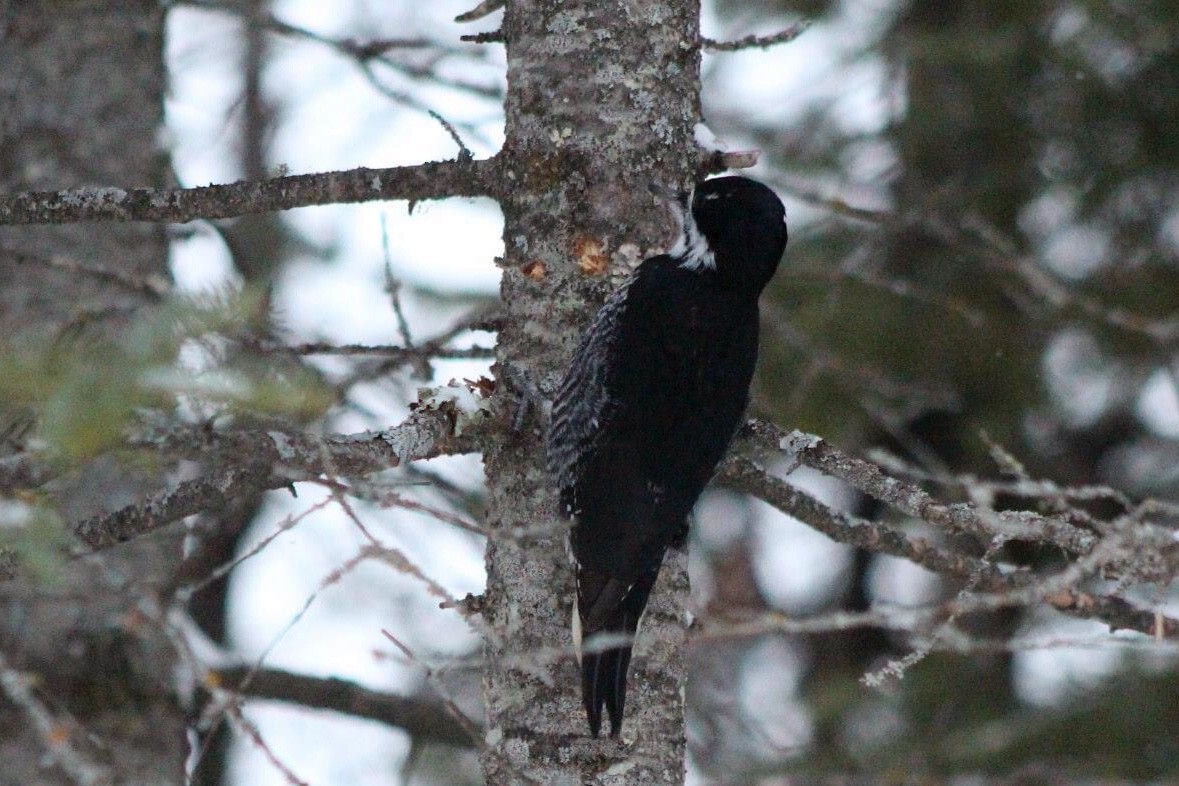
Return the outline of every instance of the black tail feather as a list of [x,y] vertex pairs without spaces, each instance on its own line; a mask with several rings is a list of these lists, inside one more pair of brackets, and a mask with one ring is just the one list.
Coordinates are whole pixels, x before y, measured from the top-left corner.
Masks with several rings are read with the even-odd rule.
[[581,676],[583,701],[592,735],[596,737],[601,729],[603,706],[610,721],[610,737],[617,737],[620,733],[625,703],[627,678],[632,651],[631,643],[599,650],[594,647],[593,637],[602,634],[633,639],[658,572],[658,566],[631,583],[588,571],[578,570],[578,611],[585,650],[581,658]]
[[629,646],[591,653],[585,653],[582,662],[582,688],[583,700],[592,736],[598,736],[602,722],[602,711],[604,706],[610,723],[610,737],[617,737],[620,732],[625,702],[626,681],[632,650]]

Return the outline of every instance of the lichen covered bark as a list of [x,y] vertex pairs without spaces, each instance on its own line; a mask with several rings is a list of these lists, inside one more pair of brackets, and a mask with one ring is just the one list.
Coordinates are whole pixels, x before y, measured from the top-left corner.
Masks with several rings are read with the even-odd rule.
[[[692,129],[698,118],[698,3],[691,2],[517,0],[508,3],[503,27],[508,57],[507,141],[503,155],[505,259],[501,292],[507,315],[497,351],[500,368],[510,364],[551,393],[588,321],[606,295],[639,260],[668,246],[676,227],[664,199],[649,189],[668,195],[691,184],[695,162]],[[683,781],[681,618],[687,583],[681,557],[670,558],[644,620],[636,647],[622,743],[589,740],[581,704],[576,666],[569,651],[572,584],[562,533],[520,541],[507,533],[558,525],[553,492],[543,467],[543,424],[534,419],[524,431],[510,435],[485,456],[489,494],[488,522],[494,533],[488,548],[487,618],[494,635],[487,644],[488,750],[483,759],[489,785],[524,782],[677,784]],[[501,387],[512,388],[501,372]]]

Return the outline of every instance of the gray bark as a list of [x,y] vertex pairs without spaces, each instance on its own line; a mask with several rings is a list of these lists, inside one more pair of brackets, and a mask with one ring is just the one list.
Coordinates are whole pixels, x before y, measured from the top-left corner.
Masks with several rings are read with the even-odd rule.
[[[5,691],[0,697],[0,778],[4,783],[53,784],[74,782],[181,783],[185,753],[184,718],[171,686],[173,653],[161,629],[142,613],[150,588],[170,575],[180,554],[175,535],[162,534],[60,567],[52,584],[25,572],[0,586],[0,646],[5,656]],[[152,187],[163,185],[165,170],[157,139],[162,120],[163,76],[163,9],[153,0],[0,3],[0,188],[2,192],[115,184]],[[31,351],[43,341],[64,337],[81,342],[115,339],[132,312],[149,300],[150,287],[137,291],[101,278],[74,274],[59,266],[15,263],[19,260],[65,258],[99,265],[140,280],[164,274],[167,251],[162,226],[145,224],[76,225],[0,228],[0,340],[15,351]],[[52,493],[62,519],[73,520],[119,507],[147,488],[147,478],[105,459],[81,473],[54,481]],[[0,426],[33,416],[0,400]],[[33,722],[41,709],[51,714],[50,726]]]
[[[669,193],[692,183],[696,161],[692,129],[698,118],[698,4],[690,2],[516,0],[507,4],[503,28],[508,57],[507,139],[500,169],[508,179],[502,200],[506,254],[501,292],[507,315],[496,353],[501,371],[509,363],[551,391],[586,324],[606,294],[637,261],[668,246],[675,226],[667,207],[647,189],[652,183]],[[482,758],[488,783],[605,783],[680,784],[684,776],[682,617],[687,584],[683,558],[669,558],[638,636],[622,743],[590,740],[580,702],[578,675],[569,649],[572,584],[562,536],[522,542],[495,534],[555,522],[553,494],[543,468],[543,428],[538,424],[520,433],[508,435],[485,454],[489,501],[487,620],[490,626],[485,677],[489,745]],[[562,647],[561,657],[544,657]]]

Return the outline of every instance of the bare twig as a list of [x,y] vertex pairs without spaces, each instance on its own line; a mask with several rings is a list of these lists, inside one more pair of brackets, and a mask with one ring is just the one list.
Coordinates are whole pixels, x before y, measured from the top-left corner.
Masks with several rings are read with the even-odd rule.
[[[502,99],[502,90],[495,86],[480,84],[441,75],[431,66],[438,58],[432,58],[429,65],[422,66],[410,61],[395,59],[389,55],[395,51],[418,52],[426,51],[444,55],[460,54],[470,57],[473,53],[472,49],[453,46],[444,41],[422,37],[400,38],[384,38],[361,41],[351,38],[334,38],[291,24],[266,13],[244,14],[242,4],[213,0],[171,0],[171,4],[227,13],[240,17],[245,24],[259,27],[282,36],[313,42],[334,50],[341,55],[355,59],[358,65],[363,66],[374,61],[416,80],[427,80],[435,84],[470,93],[497,101]],[[418,105],[415,109],[427,110],[426,106]]]
[[504,34],[501,28],[490,32],[483,32],[475,34],[465,34],[459,37],[464,42],[481,44],[488,43],[501,43],[505,41]]
[[177,601],[187,603],[191,596],[227,575],[240,565],[258,554],[277,538],[294,527],[308,516],[328,506],[333,500],[325,499],[308,507],[296,514],[289,515],[276,525],[274,531],[260,540],[245,552],[219,565],[201,578],[191,583],[180,585],[176,592]]
[[[444,119],[436,110],[424,103],[411,92],[396,89],[387,84],[378,74],[372,61],[364,60],[359,63],[359,68],[368,83],[376,90],[387,98],[413,110],[427,114],[440,123],[457,143],[460,149],[458,161],[463,162],[470,161],[474,156],[458,136],[454,125]],[[469,134],[491,147],[491,141],[472,123],[458,123]]]
[[74,276],[83,276],[111,283],[136,294],[144,295],[155,302],[170,292],[170,284],[166,278],[156,275],[140,277],[130,275],[123,271],[83,262],[63,256],[45,257],[10,248],[0,247],[0,256],[16,264],[33,265],[55,269]]
[[[386,629],[382,629],[380,633],[402,653],[410,663],[416,663],[426,675],[426,679],[438,694],[442,704],[467,735],[467,739],[474,741],[476,746],[486,751],[490,749],[483,738],[482,729],[459,708],[442,687],[434,674],[434,670],[414,654],[414,652]],[[535,781],[520,773],[530,785]],[[511,762],[504,761],[511,767]]]
[[825,209],[837,215],[873,224],[883,224],[895,219],[895,215],[886,211],[852,205],[842,199],[825,195],[817,186],[798,177],[780,176],[770,180],[773,186],[796,199],[811,205]]
[[467,146],[462,139],[454,125],[434,109],[428,109],[427,113],[440,124],[449,135],[459,149],[458,160],[463,161],[469,161],[474,159],[474,154]]
[[283,762],[278,757],[267,744],[257,726],[242,714],[240,707],[233,703],[229,703],[226,707],[226,712],[240,731],[260,750],[272,766],[276,768],[290,786],[310,786],[307,782],[301,779]]
[[[496,331],[500,329],[499,310],[478,310],[458,321],[442,333],[418,345],[418,352],[424,357],[442,357],[434,354],[443,348],[457,336],[469,331]],[[406,352],[354,371],[340,383],[344,388],[361,380],[381,377],[401,366],[414,361],[414,357]],[[457,353],[461,350],[452,350]]]
[[[397,507],[423,513],[443,522],[472,533],[487,537],[490,533],[485,527],[462,517],[436,507],[409,498],[389,489],[383,489],[361,494],[364,498],[368,498],[382,507]],[[354,488],[351,493],[357,493]]]
[[1157,345],[1172,349],[1179,344],[1179,317],[1153,318],[1116,306],[1111,306],[1095,298],[1076,291],[1062,282],[1034,259],[1025,257],[1007,257],[1004,264],[1021,277],[1031,292],[1044,302],[1058,309],[1071,307],[1091,318],[1115,328],[1146,338]]
[[[216,671],[208,671],[208,664],[197,655],[193,633],[168,622],[171,637],[176,644],[176,652],[186,664],[193,675],[201,677],[206,688],[212,692],[216,701],[207,707],[201,724],[207,731],[204,744],[192,757],[198,762],[204,757],[219,725],[228,717],[255,743],[292,784],[303,784],[270,750],[257,729],[241,714],[239,698],[225,690],[216,677]],[[304,616],[324,589],[335,584],[368,558],[362,551],[326,575],[287,623],[271,640],[252,664],[242,666],[243,673],[237,686],[238,691],[244,691],[256,675],[262,672],[265,660],[284,637]],[[203,632],[197,631],[195,638],[203,637]]]
[[432,369],[427,359],[417,352],[412,339],[408,321],[405,316],[400,296],[401,283],[394,276],[392,268],[392,256],[389,241],[386,217],[382,212],[380,219],[381,236],[384,267],[385,288],[390,300],[391,308],[396,319],[399,334],[402,342],[416,363],[418,376],[427,381],[432,375]]
[[[972,610],[971,604],[952,600],[941,603],[917,607],[901,607],[883,604],[868,611],[858,612],[841,611],[806,617],[794,617],[778,611],[762,612],[748,617],[730,614],[702,616],[693,626],[691,637],[705,639],[739,638],[770,633],[804,634],[825,633],[866,628],[874,628],[927,637],[931,628],[951,616]],[[1160,638],[1150,626],[1121,625],[1114,628],[1130,630],[1143,634],[1142,638],[1126,639],[1107,636],[1090,638],[1082,642],[1074,639],[1047,642],[978,640],[957,627],[941,626],[937,628],[937,636],[926,643],[932,651],[971,652],[976,651],[1011,651],[1052,647],[1120,645],[1141,646],[1156,650],[1173,650],[1179,647],[1175,642]],[[1163,635],[1174,635],[1179,629],[1175,620],[1167,618],[1162,629]],[[992,597],[987,595],[980,605],[991,605]],[[1051,605],[1052,595],[1045,598]],[[1097,616],[1098,621],[1107,621]]]
[[708,38],[702,38],[701,43],[705,49],[718,52],[727,52],[753,48],[767,48],[771,46],[788,43],[796,39],[806,31],[811,25],[811,20],[803,20],[777,33],[766,36],[749,35],[732,41],[718,41]]
[[[1179,344],[1179,318],[1172,316],[1151,316],[1107,303],[1078,291],[1061,280],[1035,258],[1021,253],[1014,242],[980,216],[970,215],[951,221],[924,214],[914,219],[923,227],[945,242],[956,247],[971,246],[1000,268],[1015,273],[1037,299],[1057,310],[1072,309],[1096,321],[1117,329],[1143,337],[1163,348],[1173,348]],[[841,199],[825,196],[814,186],[799,178],[778,177],[772,182],[775,187],[799,200],[842,216],[883,226],[902,223],[909,218],[887,211],[854,206]]]
[[[923,660],[936,649],[938,644],[964,612],[960,603],[956,608],[949,612],[929,635],[927,640],[921,643],[910,652],[900,659],[890,659],[881,667],[865,673],[859,680],[868,687],[881,687],[890,676],[898,680],[903,679],[906,671]],[[969,599],[983,577],[982,571],[971,575],[966,583],[957,593],[957,600]],[[989,564],[1007,541],[1000,535],[991,542],[981,560],[985,564]]]
[[693,639],[706,640],[728,638],[739,638],[770,633],[804,634],[825,633],[871,628],[909,632],[916,628],[915,611],[911,609],[880,608],[861,612],[841,611],[806,617],[796,617],[777,611],[760,612],[752,616],[737,614],[728,609],[722,614],[704,614],[693,623],[690,633]]
[[13,668],[0,652],[0,690],[24,715],[41,740],[50,757],[76,786],[107,786],[113,782],[113,774],[108,768],[93,761],[72,744],[71,739],[78,730],[72,719],[57,717],[37,696],[33,689],[34,679]]
[[803,277],[813,275],[836,285],[849,281],[885,292],[895,297],[937,307],[961,318],[974,327],[982,327],[988,323],[988,315],[981,309],[975,308],[967,301],[944,291],[925,287],[902,278],[887,277],[876,271],[845,265],[839,269],[833,270],[812,271],[806,270],[796,271],[796,275]]

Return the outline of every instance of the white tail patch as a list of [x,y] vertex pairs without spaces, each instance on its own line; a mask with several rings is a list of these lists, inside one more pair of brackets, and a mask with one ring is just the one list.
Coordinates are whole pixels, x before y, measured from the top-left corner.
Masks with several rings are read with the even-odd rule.
[[577,598],[575,597],[573,602],[572,611],[571,629],[574,648],[574,653],[579,666],[582,664],[582,629],[580,615],[577,606]]

